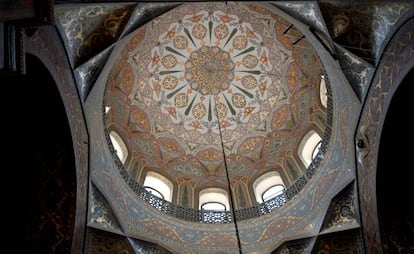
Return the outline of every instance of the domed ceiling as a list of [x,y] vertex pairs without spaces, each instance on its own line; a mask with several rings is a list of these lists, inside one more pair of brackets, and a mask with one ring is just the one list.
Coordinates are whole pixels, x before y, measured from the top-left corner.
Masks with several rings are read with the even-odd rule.
[[[303,35],[285,19],[262,7],[252,4],[224,3],[200,3],[184,4],[144,25],[125,39],[121,50],[111,69],[106,86],[104,106],[109,109],[106,118],[106,129],[118,133],[127,147],[129,156],[125,165],[128,171],[139,183],[147,171],[156,171],[169,179],[177,186],[184,184],[191,186],[193,194],[208,187],[227,188],[226,167],[232,186],[239,184],[246,187],[245,195],[251,195],[250,186],[257,177],[270,170],[279,172],[288,187],[307,170],[297,155],[300,141],[312,129],[322,134],[325,128],[326,110],[320,101],[319,87],[324,71],[315,50]],[[240,207],[253,205],[251,197],[237,204]],[[177,198],[181,205],[196,206],[192,203],[184,203],[183,199]]]

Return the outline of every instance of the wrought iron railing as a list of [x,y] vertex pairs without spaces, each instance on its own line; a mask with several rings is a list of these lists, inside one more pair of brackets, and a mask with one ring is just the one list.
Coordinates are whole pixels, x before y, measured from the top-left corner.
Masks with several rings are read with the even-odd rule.
[[[232,211],[223,211],[201,210],[181,206],[162,199],[152,194],[137,183],[130,175],[118,157],[110,139],[109,130],[105,127],[104,129],[107,142],[113,158],[118,169],[124,180],[137,195],[140,198],[159,211],[174,217],[188,221],[194,222],[215,224],[234,223]],[[327,85],[327,113],[325,129],[323,134],[321,146],[317,154],[302,176],[299,178],[281,194],[267,201],[251,207],[236,209],[234,212],[237,221],[241,221],[261,216],[269,213],[282,206],[302,190],[308,181],[315,173],[320,164],[323,159],[328,147],[329,140],[331,136],[331,128],[333,120],[333,107],[331,87],[326,79]],[[106,127],[107,115],[103,109],[104,121]],[[327,77],[325,72],[325,77]]]

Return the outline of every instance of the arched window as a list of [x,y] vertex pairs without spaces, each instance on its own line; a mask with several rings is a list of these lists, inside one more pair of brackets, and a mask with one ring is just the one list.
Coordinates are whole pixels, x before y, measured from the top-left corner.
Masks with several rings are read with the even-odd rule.
[[315,158],[319,151],[321,147],[322,141],[319,141],[315,148],[314,149],[312,153],[312,159],[316,159]]
[[154,195],[163,199],[170,202],[172,201],[173,188],[173,184],[166,178],[160,174],[152,171],[148,172],[146,176],[143,184],[144,188],[150,192]]
[[285,186],[281,177],[279,173],[275,171],[273,171],[264,174],[258,178],[256,180],[253,184],[254,191],[256,200],[258,203],[262,203],[275,197],[281,194],[285,190]]
[[123,164],[128,156],[128,150],[124,142],[117,132],[113,131],[111,131],[109,135],[110,137],[110,139],[118,157],[121,161]]
[[264,203],[265,202],[283,193],[284,189],[283,185],[279,185],[281,184],[272,186],[265,191],[262,195],[262,199]]
[[199,194],[199,207],[200,209],[209,210],[229,210],[229,201],[228,194],[225,190],[218,188],[209,188],[207,189],[201,190]]
[[327,92],[325,76],[323,75],[321,75],[320,88],[320,100],[322,105],[326,108],[327,106]]
[[207,210],[222,211],[226,211],[226,207],[223,203],[217,202],[208,202],[201,205],[201,207],[202,210]]
[[300,144],[298,154],[305,167],[309,167],[309,166],[313,159],[316,155],[321,145],[321,141],[322,139],[319,134],[312,130],[305,135]]

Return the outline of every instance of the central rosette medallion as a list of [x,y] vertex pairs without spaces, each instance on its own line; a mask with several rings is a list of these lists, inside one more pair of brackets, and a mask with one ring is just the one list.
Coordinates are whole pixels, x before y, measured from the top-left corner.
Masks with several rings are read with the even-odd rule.
[[203,95],[215,95],[229,88],[230,85],[234,78],[234,73],[235,65],[231,59],[230,54],[216,46],[204,46],[199,49],[191,53],[185,65],[185,78],[192,89],[196,90]]

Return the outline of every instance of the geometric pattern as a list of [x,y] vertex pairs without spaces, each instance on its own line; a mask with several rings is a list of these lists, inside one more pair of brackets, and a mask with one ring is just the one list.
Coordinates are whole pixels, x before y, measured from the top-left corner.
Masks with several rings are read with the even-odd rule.
[[[182,5],[160,16],[133,32],[120,43],[119,52],[110,69],[105,91],[104,106],[109,108],[106,126],[118,132],[136,161],[128,165],[135,165],[133,170],[143,177],[146,171],[157,171],[178,183],[183,179],[192,183],[192,188],[198,190],[214,185],[221,188],[227,188],[227,181],[225,177],[223,151],[226,156],[227,169],[233,179],[242,179],[241,184],[246,185],[267,170],[279,170],[288,183],[295,181],[298,172],[304,172],[301,168],[288,168],[283,157],[296,154],[302,135],[311,129],[324,129],[324,117],[322,113],[322,126],[317,127],[314,121],[318,109],[327,110],[320,103],[318,88],[323,67],[313,46],[303,34],[285,19],[262,7],[240,3],[214,3],[203,2]],[[300,162],[294,161],[292,165],[300,167]],[[289,29],[289,36],[283,34]]]
[[[152,49],[151,56],[152,60],[148,67],[151,73],[150,82],[153,87],[154,100],[158,101],[162,112],[168,115],[175,125],[182,121],[186,130],[197,130],[201,135],[211,131],[217,135],[219,131],[218,124],[221,128],[234,130],[241,124],[255,124],[249,121],[250,117],[260,110],[262,102],[266,100],[268,95],[267,87],[271,84],[272,80],[268,74],[273,67],[269,59],[270,52],[259,34],[253,31],[251,24],[247,22],[241,22],[238,16],[219,11],[209,12],[205,10],[182,17],[179,22],[174,22],[169,25],[166,32],[159,35],[157,45]],[[233,141],[227,138],[223,142]]]
[[118,39],[129,17],[135,6],[135,4],[126,3],[122,4],[104,3],[106,4],[91,4],[83,6],[62,5],[56,8],[56,14],[58,21],[58,29],[65,35],[64,39],[72,66],[77,67],[84,63],[95,55],[104,50]]
[[[337,230],[337,225],[342,226],[341,222],[344,222],[344,218],[356,221],[357,215],[352,214],[356,216],[347,217],[350,213],[347,212],[341,213],[340,208],[344,206],[349,208],[349,206],[351,211],[352,209],[352,204],[355,204],[354,200],[348,201],[350,196],[352,200],[354,188],[348,189],[347,187],[345,193],[337,194],[339,195],[330,201],[332,202],[331,206],[328,210],[325,222],[323,224],[322,231],[315,245],[315,253],[322,253],[326,252],[333,253],[342,253],[345,251],[347,252],[362,253],[363,247],[362,245],[361,232],[354,230],[350,230],[346,232],[338,233],[331,233],[326,235],[322,235],[324,233],[331,230],[333,231]],[[149,152],[160,152],[161,156],[155,156],[152,158],[164,158],[162,159],[168,158],[159,150],[166,149],[170,149],[171,153],[169,154],[179,153],[180,149],[186,147],[181,143],[176,141],[178,140],[173,138],[174,139],[169,140],[166,138],[163,143],[168,145],[158,150],[154,149],[155,150]],[[368,39],[370,42],[370,48],[375,49],[375,56],[376,57],[381,53],[379,45],[383,45],[380,37],[385,34],[388,34],[389,30],[387,29],[374,29],[384,33],[379,35],[378,39],[373,39],[371,35]],[[158,125],[155,123],[151,123],[146,126],[145,123],[141,126],[149,127],[148,132],[155,134],[154,130],[159,131],[158,133],[165,134],[165,129],[163,125]],[[339,37],[336,35],[331,31],[336,31],[336,29],[341,27],[345,23],[337,23],[338,26],[334,26],[330,24],[330,30],[334,37]],[[282,93],[290,95],[289,90],[283,89],[285,88],[282,83]],[[158,141],[160,140],[156,136],[155,140],[149,140],[152,141],[147,143],[150,143],[153,141],[159,145],[162,143]],[[204,149],[199,150],[200,152],[207,151],[215,151],[213,147],[209,147],[210,150]],[[389,27],[392,27],[395,23],[386,21],[385,23],[389,24]],[[358,32],[358,29],[349,29],[348,32],[352,35],[352,32],[349,32],[350,31]],[[339,221],[335,215],[339,213],[341,215]],[[342,38],[336,38],[337,42],[344,42],[344,40],[339,40]],[[359,93],[359,98],[364,98],[363,93]],[[324,14],[330,10],[330,8],[325,8]],[[296,111],[295,104],[292,108],[292,112]],[[226,148],[226,151],[237,151],[235,150]],[[408,8],[400,8],[397,6],[399,10],[405,10]],[[352,38],[352,36],[347,36],[343,36],[343,38]],[[353,207],[354,210],[351,213],[351,214],[359,209]],[[249,146],[253,149],[251,151],[255,151],[254,150],[256,146]],[[300,250],[304,249],[298,245],[300,247],[294,249]],[[352,57],[350,61],[357,59],[356,57]],[[373,10],[378,10],[377,6],[376,8],[369,8]],[[230,146],[226,146],[231,148],[240,146],[236,145],[232,147]],[[382,18],[381,15],[378,15],[377,19]],[[394,17],[399,17],[403,15],[394,15]],[[348,44],[352,45],[351,41],[348,41]],[[349,10],[350,13],[354,12],[354,10]],[[332,20],[334,19],[328,18],[325,20]],[[170,101],[176,103],[175,99]],[[366,18],[363,20],[372,20]],[[288,250],[290,250],[291,245],[290,244]],[[125,88],[130,84],[126,84]],[[291,125],[293,121],[288,123]],[[267,125],[262,129],[266,129]],[[243,143],[242,139],[239,143]],[[250,151],[248,148],[244,150]],[[184,149],[186,154],[188,151]],[[168,169],[168,165],[166,165],[166,169]],[[84,61],[79,61],[80,64]],[[224,66],[228,66],[229,62],[228,63]],[[253,152],[249,154],[250,155],[254,154]],[[150,147],[147,151],[151,150]],[[331,13],[335,13],[333,10]],[[364,16],[363,14],[358,16]],[[371,17],[374,15],[368,15]],[[357,20],[361,20],[359,17]],[[365,42],[366,38],[363,38]],[[193,52],[189,52],[190,55]],[[212,71],[210,68],[210,74]],[[230,101],[231,104],[234,101]],[[230,105],[224,105],[228,107]],[[212,114],[213,117],[216,114]],[[288,120],[284,123],[286,123],[290,120]],[[168,146],[171,144],[173,144],[172,146]],[[339,246],[338,243],[342,243]],[[260,137],[259,135],[255,138]],[[342,9],[347,9],[346,7]],[[299,38],[298,36],[294,38]],[[357,54],[361,52],[356,52]],[[367,52],[362,52],[363,54]],[[179,102],[181,100],[176,100]],[[187,100],[187,105],[189,105]],[[277,123],[279,121],[274,121]],[[255,158],[254,156],[250,158]],[[87,241],[88,246],[89,241]],[[285,250],[287,245],[283,245],[286,247]],[[364,5],[358,6],[360,7]],[[403,13],[405,11],[401,11]],[[160,161],[156,161],[157,163]],[[228,85],[231,86],[232,84]],[[364,55],[360,54],[358,55]],[[291,114],[294,115],[294,113]],[[251,136],[248,137],[251,138]],[[246,142],[245,145],[246,148]]]

